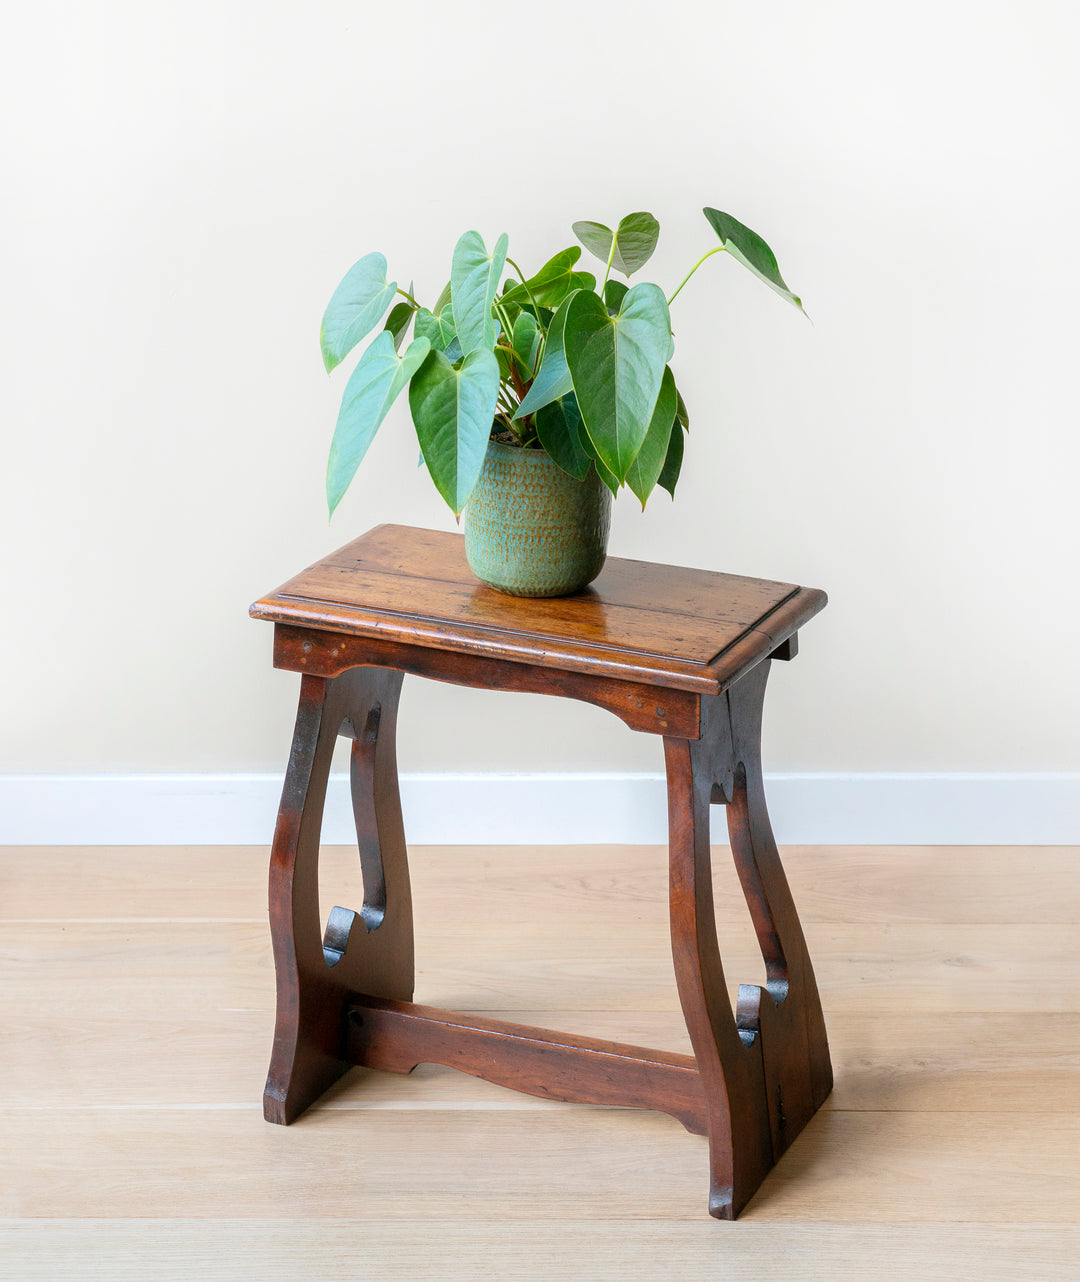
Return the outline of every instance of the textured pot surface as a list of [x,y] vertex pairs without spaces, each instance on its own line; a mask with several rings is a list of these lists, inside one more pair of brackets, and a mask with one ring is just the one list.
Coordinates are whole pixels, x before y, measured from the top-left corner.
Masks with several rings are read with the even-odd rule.
[[470,498],[465,515],[465,546],[468,563],[474,574],[485,584],[510,595],[534,597],[563,596],[577,591],[595,579],[604,565],[610,521],[611,495],[594,470],[581,482],[565,472],[543,451],[508,446],[492,441],[489,445],[479,480]]

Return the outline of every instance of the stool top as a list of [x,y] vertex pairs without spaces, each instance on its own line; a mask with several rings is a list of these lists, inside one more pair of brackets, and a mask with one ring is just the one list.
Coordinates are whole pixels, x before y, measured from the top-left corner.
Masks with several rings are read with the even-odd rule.
[[716,693],[765,658],[826,604],[827,597],[821,590],[722,573],[609,557],[595,583],[570,597],[534,599],[508,596],[480,584],[467,566],[462,535],[383,524],[327,556],[251,606],[251,617],[360,637],[364,636],[703,693]]

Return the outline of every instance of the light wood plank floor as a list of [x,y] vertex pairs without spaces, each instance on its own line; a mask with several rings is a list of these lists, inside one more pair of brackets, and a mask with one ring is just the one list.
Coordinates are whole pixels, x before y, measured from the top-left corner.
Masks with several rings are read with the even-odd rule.
[[[542,1102],[433,1066],[405,1078],[356,1071],[290,1129],[264,1125],[259,1104],[272,1031],[273,973],[265,915],[265,850],[206,848],[0,850],[0,1279],[172,1279],[336,1282],[340,1279],[731,1279],[826,1282],[845,1278],[958,1282],[1080,1280],[1080,849],[790,848],[784,855],[819,976],[837,1077],[835,1092],[734,1226],[707,1218],[705,1144],[665,1115]],[[419,1002],[686,1051],[667,942],[664,850],[645,847],[414,849]],[[755,983],[763,969],[724,848],[716,849],[718,918],[729,980]],[[350,851],[325,851],[324,903],[359,904],[359,877]]]

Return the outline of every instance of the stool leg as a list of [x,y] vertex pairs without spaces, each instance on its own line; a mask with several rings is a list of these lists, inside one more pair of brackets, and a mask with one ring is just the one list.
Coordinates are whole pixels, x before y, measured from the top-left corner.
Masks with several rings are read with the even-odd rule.
[[[671,869],[671,924],[673,955],[681,1002],[707,1097],[711,1176],[710,1213],[719,1218],[735,1218],[774,1164],[828,1095],[833,1080],[821,1007],[804,937],[772,834],[765,802],[760,756],[761,712],[769,665],[767,660],[720,697],[702,699],[700,740],[666,739]],[[732,852],[766,966],[766,988],[740,984],[737,1013],[731,1011],[717,941],[712,893],[709,836],[710,803],[726,801]]]
[[[355,668],[333,679],[303,675],[295,732],[272,849],[270,871],[270,918],[277,979],[277,1017],[272,1055],[264,1097],[264,1114],[270,1122],[289,1124],[352,1065],[346,1056],[346,1009],[354,993],[409,1001],[414,986],[411,900],[395,758],[396,711],[403,674],[380,668]],[[352,737],[351,784],[365,894],[360,914],[335,906],[323,937],[320,923],[318,869],[322,815],[334,746],[339,732]]]
[[760,1039],[752,1038],[748,1046],[741,1038],[729,1002],[717,939],[712,891],[709,837],[709,810],[713,781],[712,767],[696,741],[665,739],[668,790],[670,861],[670,916],[673,957],[679,995],[706,1096],[710,1165],[709,1214],[722,1219],[734,1219],[765,1177],[773,1162]]
[[730,846],[766,965],[766,992],[753,986],[740,991],[738,1019],[741,1028],[760,1029],[775,1151],[777,1159],[829,1095],[833,1081],[826,1031],[816,980],[800,922],[773,835],[766,804],[760,752],[762,709],[770,663],[765,662],[733,686],[728,693],[733,741],[734,778],[727,813]]

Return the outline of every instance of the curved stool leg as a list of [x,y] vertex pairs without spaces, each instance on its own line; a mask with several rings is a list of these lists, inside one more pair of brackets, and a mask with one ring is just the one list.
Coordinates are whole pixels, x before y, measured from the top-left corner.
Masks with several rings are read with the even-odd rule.
[[748,1045],[741,1037],[730,1006],[717,940],[712,892],[709,835],[709,810],[714,774],[699,741],[665,739],[668,790],[670,861],[670,919],[674,965],[680,1000],[705,1093],[710,1154],[710,1215],[733,1220],[756,1190],[773,1164],[760,1041],[751,1035]]
[[[672,947],[680,998],[708,1102],[711,1181],[710,1213],[718,1218],[736,1218],[772,1166],[829,1094],[832,1076],[820,1002],[803,934],[772,834],[765,803],[760,757],[761,711],[769,665],[767,660],[723,695],[702,699],[700,740],[665,739],[670,833]],[[712,801],[727,803],[732,852],[766,966],[767,986],[740,985],[737,1013],[731,1012],[716,935],[709,842],[709,809]]]
[[732,852],[766,965],[767,989],[740,990],[739,1027],[760,1029],[775,1153],[777,1159],[822,1104],[832,1089],[833,1079],[825,1025],[816,980],[800,922],[773,835],[766,804],[760,752],[762,709],[770,663],[765,661],[728,691],[733,740],[734,784],[727,809],[728,828]]
[[[333,679],[304,675],[296,724],[271,855],[270,876],[270,918],[277,979],[277,1017],[272,1055],[264,1096],[264,1116],[270,1121],[287,1125],[301,1113],[352,1065],[345,1057],[347,1007],[354,993],[403,1000],[412,999],[413,953],[411,901],[395,759],[396,716],[402,673],[378,668],[354,668]],[[319,910],[318,867],[322,816],[334,745],[339,732],[352,738],[351,784],[365,894],[361,913],[334,907],[323,938]]]

